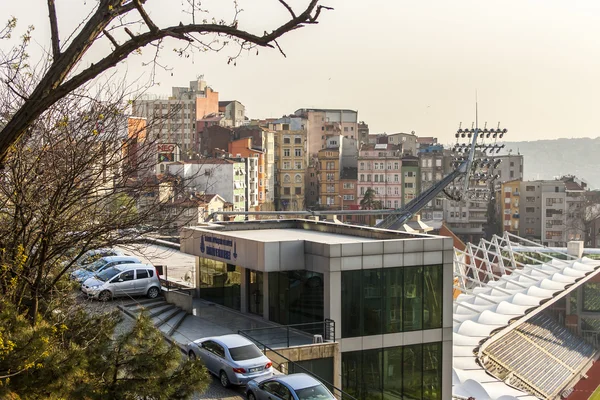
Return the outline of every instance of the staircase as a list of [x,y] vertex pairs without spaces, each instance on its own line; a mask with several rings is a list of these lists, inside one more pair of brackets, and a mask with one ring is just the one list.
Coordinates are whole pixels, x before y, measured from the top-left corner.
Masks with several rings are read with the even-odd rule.
[[118,306],[121,311],[133,318],[137,318],[143,311],[147,312],[153,323],[165,336],[170,337],[180,325],[187,315],[185,311],[178,307],[165,301],[161,296],[155,299],[145,299],[134,302],[122,304]]

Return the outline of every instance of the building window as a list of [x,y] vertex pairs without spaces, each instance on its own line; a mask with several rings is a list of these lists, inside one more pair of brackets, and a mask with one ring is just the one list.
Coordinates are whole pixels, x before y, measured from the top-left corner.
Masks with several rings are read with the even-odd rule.
[[284,163],[283,161],[283,168],[284,170],[291,169],[291,163],[289,161],[285,161]]
[[399,176],[400,175],[396,174],[394,176],[394,182],[399,182]]
[[302,176],[300,174],[296,174],[295,177],[295,183],[302,183]]
[[[441,300],[442,292],[442,265],[395,268],[369,270],[342,271],[342,338],[427,329],[441,328],[442,316]],[[363,296],[356,296],[359,292]]]
[[535,186],[526,186],[526,191],[535,191]]
[[285,183],[289,183],[291,182],[291,178],[290,175],[286,174],[284,176],[283,182]]
[[302,193],[302,188],[300,187],[296,187],[295,190],[295,195],[301,195]]
[[364,170],[364,162],[361,162],[360,165],[360,170]]
[[295,166],[295,169],[300,170],[304,167],[301,166],[303,165],[302,161],[296,161],[294,162]]
[[[269,320],[283,325],[287,325],[316,322],[322,322],[324,317],[324,286],[323,274],[315,272],[302,270],[295,271],[275,272],[268,272],[269,300]],[[309,306],[303,299],[311,298]]]
[[294,139],[294,144],[302,144],[302,138],[297,136]]
[[354,200],[354,195],[343,195],[343,200],[347,201],[351,201]]
[[352,182],[348,183],[344,183],[343,186],[344,189],[353,189],[354,187],[354,183],[350,183]]
[[326,180],[328,181],[332,181],[336,180],[334,178],[334,174],[332,173],[327,173],[326,176]]
[[289,148],[285,148],[284,151],[284,157],[290,157],[290,150]]
[[291,191],[290,193],[290,187],[284,187],[284,195],[290,195]]
[[344,391],[358,399],[417,399],[442,400],[442,342],[437,342],[429,343],[354,351],[342,353],[342,365],[341,372]]
[[396,185],[396,187],[394,187],[394,193],[395,195],[399,195],[399,189]]
[[526,207],[525,210],[526,213],[533,213],[535,212],[535,208],[533,207]]
[[302,149],[296,148],[295,149],[295,156],[297,157],[301,157],[302,155]]
[[241,268],[236,266],[232,269],[226,263],[201,257],[199,259],[199,267],[201,280],[202,290],[200,297],[205,300],[231,308],[236,310],[240,310],[241,304],[241,295],[239,282],[241,282]]
[[363,195],[365,194],[365,187],[361,187],[360,190],[360,194]]
[[404,185],[405,188],[413,188],[414,186],[415,185],[411,182],[406,182]]
[[327,168],[325,169],[330,170],[335,170],[335,162],[327,162]]
[[284,136],[283,141],[284,144],[290,144],[291,142],[291,140],[289,136]]

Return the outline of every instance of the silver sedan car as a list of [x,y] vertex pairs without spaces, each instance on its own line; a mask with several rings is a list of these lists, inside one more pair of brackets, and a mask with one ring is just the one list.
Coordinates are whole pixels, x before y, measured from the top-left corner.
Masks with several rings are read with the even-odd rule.
[[273,376],[272,362],[263,354],[255,344],[241,335],[232,334],[216,337],[202,338],[189,343],[186,350],[189,357],[192,359],[200,358],[204,363],[209,372],[220,378],[221,384],[225,387],[232,385],[245,385],[249,381],[258,378],[265,378]]
[[246,394],[248,400],[335,400],[333,394],[319,381],[310,375],[302,373],[288,375],[276,376],[266,379],[258,379],[251,381],[247,384],[247,389]]

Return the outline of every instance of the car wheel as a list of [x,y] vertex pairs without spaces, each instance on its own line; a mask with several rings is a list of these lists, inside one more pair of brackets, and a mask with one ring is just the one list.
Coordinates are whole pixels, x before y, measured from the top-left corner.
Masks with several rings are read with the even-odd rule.
[[101,301],[105,302],[111,300],[112,296],[111,292],[107,290],[104,291],[103,291],[98,295],[98,299]]
[[247,395],[247,399],[250,400],[256,400],[256,399],[255,395],[251,392],[250,391]]
[[197,358],[194,352],[190,350],[188,354],[189,359],[192,360],[196,360]]
[[230,382],[226,373],[224,372],[226,371],[221,371],[220,374],[220,382],[222,386],[226,388],[230,386]]
[[151,287],[148,291],[147,296],[148,298],[153,299],[159,296],[159,292],[158,288],[154,287]]

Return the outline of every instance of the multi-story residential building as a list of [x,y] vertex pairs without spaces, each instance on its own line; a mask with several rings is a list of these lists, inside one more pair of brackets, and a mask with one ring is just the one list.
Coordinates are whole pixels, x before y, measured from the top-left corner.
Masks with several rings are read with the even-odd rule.
[[[223,211],[233,211],[232,204],[227,202],[220,196],[216,194],[194,194],[188,198],[173,200],[163,204],[160,210],[162,221],[169,221],[166,227],[179,231],[185,226],[193,226],[204,223],[212,213]],[[229,220],[221,216],[217,216],[216,220]]]
[[[181,162],[171,163],[167,165],[167,173],[183,178],[183,184],[186,189],[194,193],[213,193],[218,194],[228,202],[233,203],[233,211],[247,211],[246,198],[246,185],[247,167],[245,162],[222,158],[207,158],[201,161]],[[235,220],[243,220],[245,216],[237,216]]]
[[497,194],[497,203],[500,214],[500,218],[503,232],[507,231],[512,234],[519,235],[521,218],[520,219],[521,188],[522,180],[514,180],[502,183],[501,183],[500,190]]
[[499,177],[495,182],[497,189],[501,183],[509,181],[519,180],[523,180],[524,174],[523,170],[524,166],[524,160],[523,155],[517,154],[518,155],[508,154],[509,155],[494,156],[494,160],[501,160],[497,167],[492,169],[491,174],[496,175]]
[[521,233],[525,233],[524,237],[540,241],[545,245],[553,247],[564,247],[569,240],[585,240],[585,195],[586,184],[573,177],[564,177],[559,180],[547,180],[523,182],[521,186],[521,210],[520,214],[523,221],[521,225]]
[[343,136],[352,139],[358,138],[358,111],[339,109],[300,109],[295,112],[295,116],[300,117],[306,122],[303,123],[307,131],[308,145],[307,150],[310,156],[316,156],[317,152],[327,146],[327,140],[329,136]]
[[[426,147],[421,147],[418,154],[420,166],[421,190],[426,190],[441,180],[451,171],[451,164],[452,158],[449,150],[445,150],[441,145],[434,144]],[[442,193],[424,207],[421,211],[421,216],[422,220],[442,220],[444,217],[444,203],[447,197]]]
[[[342,210],[350,210],[353,206],[357,204],[357,180],[358,168],[354,167],[343,167],[341,172],[340,181],[340,193],[342,201]],[[348,222],[353,221],[353,216],[350,215],[346,216],[342,216],[341,220],[345,222],[348,221]]]
[[231,101],[218,101],[219,114],[223,116],[226,126],[234,127],[238,127],[246,124],[245,107],[243,104],[236,100]]
[[[257,164],[256,175],[251,171],[252,165],[249,166],[248,181],[247,183],[248,187],[251,191],[248,201],[249,211],[256,211],[264,204],[269,202],[266,195],[267,183],[265,161],[265,151],[252,148],[252,137],[247,137],[229,142],[229,153],[236,158],[242,157],[247,158],[257,158],[256,162]],[[256,190],[257,196],[256,200],[252,197],[254,196],[253,190]]]
[[[402,183],[403,193],[401,206],[405,206],[409,202],[419,195],[421,191],[419,178],[419,159],[415,156],[405,155],[402,159],[401,169],[402,173]],[[394,208],[399,208],[394,204],[393,204]]]
[[358,163],[357,200],[358,204],[368,189],[373,189],[375,193],[375,201],[380,201],[382,206],[392,208],[396,204],[401,205],[403,198],[402,174],[401,167],[402,163],[401,156],[401,146],[389,144],[367,144],[360,147],[359,152]]
[[300,130],[294,131],[286,130],[275,131],[275,170],[275,201],[277,209],[282,210],[301,210],[305,208],[306,175],[308,159],[306,148],[306,130]]
[[360,121],[358,125],[358,136],[357,138],[359,146],[362,143],[366,144],[369,143],[369,129],[368,125],[364,121]]
[[519,216],[520,214],[519,236],[530,240],[541,241],[542,233],[542,194],[541,196],[542,181],[522,181],[520,184],[520,209]]
[[334,147],[328,147],[318,151],[319,168],[318,173],[319,205],[323,207],[341,209],[343,204],[340,189],[340,177],[342,153],[339,146]]
[[201,77],[195,81],[190,82],[189,87],[173,87],[171,96],[167,98],[149,96],[133,100],[132,107],[133,115],[147,118],[147,127],[149,138],[160,143],[174,143],[180,148],[183,159],[195,158],[199,148],[196,126],[196,120],[201,119],[210,114],[218,113],[218,92],[213,91]]
[[369,136],[369,143],[375,144],[376,143],[383,144],[387,143],[402,146],[402,154],[406,155],[410,155],[417,156],[417,137],[414,132],[410,133],[393,133],[389,134],[385,133],[381,134],[374,134]]

